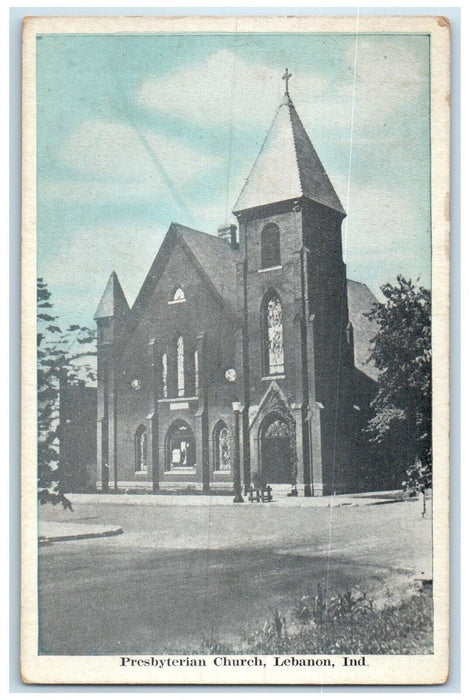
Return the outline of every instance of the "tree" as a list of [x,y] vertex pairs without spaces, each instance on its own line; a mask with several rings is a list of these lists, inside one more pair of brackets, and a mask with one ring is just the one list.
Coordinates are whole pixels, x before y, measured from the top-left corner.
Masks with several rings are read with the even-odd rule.
[[430,291],[399,275],[395,284],[386,284],[381,287],[386,302],[375,302],[367,316],[378,324],[378,331],[373,341],[373,348],[370,359],[379,370],[378,390],[371,407],[375,413],[365,428],[371,441],[381,443],[398,425],[405,429],[400,431],[401,440],[406,439],[410,450],[414,455],[414,464],[409,466],[403,485],[405,489],[423,493],[432,485],[432,444],[431,440],[432,418],[431,373],[431,296]]
[[[94,344],[94,334],[89,328],[71,324],[66,331],[62,331],[57,322],[58,317],[52,313],[53,305],[50,300],[51,296],[45,281],[41,277],[37,281],[37,374],[38,420],[37,426],[38,438],[38,498],[41,504],[48,503],[61,503],[64,508],[72,509],[70,501],[61,491],[59,481],[59,447],[58,440],[59,418],[59,381],[61,372],[67,370],[68,380],[74,382],[84,381],[83,376],[91,379],[95,379],[93,368],[86,366],[77,367],[76,361],[84,356],[84,352],[71,352],[70,349],[76,344]],[[97,354],[93,350],[88,355]]]

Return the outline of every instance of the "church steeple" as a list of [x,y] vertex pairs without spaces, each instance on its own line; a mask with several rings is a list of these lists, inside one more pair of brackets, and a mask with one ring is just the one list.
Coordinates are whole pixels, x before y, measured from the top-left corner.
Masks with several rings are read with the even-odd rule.
[[242,190],[234,209],[236,215],[245,210],[278,202],[306,197],[315,202],[330,208],[344,216],[345,212],[320,160],[298,115],[288,92],[288,81],[291,76],[286,68],[283,78],[286,82],[285,94],[258,156]]
[[94,316],[95,320],[106,318],[122,318],[126,316],[129,311],[129,307],[120,283],[117,274],[113,271],[109,279],[106,287],[98,306]]

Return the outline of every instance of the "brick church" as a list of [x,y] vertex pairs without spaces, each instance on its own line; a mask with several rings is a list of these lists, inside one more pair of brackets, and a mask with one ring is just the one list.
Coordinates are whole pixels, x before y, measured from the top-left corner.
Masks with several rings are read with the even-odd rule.
[[375,299],[366,286],[347,280],[342,254],[341,226],[346,214],[287,91],[233,210],[239,225],[221,225],[216,237],[172,222],[131,310],[116,275],[113,271],[96,312],[98,344],[97,462],[102,489],[144,484],[155,491],[188,487],[208,492],[223,488],[234,489],[236,501],[243,497],[251,483],[275,484],[279,492],[311,496],[362,490],[370,461],[370,450],[362,434],[375,388],[374,371],[366,362],[375,329],[363,314]]

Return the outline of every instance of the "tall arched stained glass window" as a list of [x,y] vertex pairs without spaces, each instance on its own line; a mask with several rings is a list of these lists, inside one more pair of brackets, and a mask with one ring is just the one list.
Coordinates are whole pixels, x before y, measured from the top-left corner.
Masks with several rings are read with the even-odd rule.
[[280,300],[276,293],[273,292],[267,296],[263,305],[263,327],[264,361],[265,365],[264,370],[265,374],[275,375],[284,373],[283,323],[282,322],[282,309]]
[[179,336],[177,340],[177,348],[176,346],[177,354],[177,390],[178,396],[184,396],[185,392],[185,384],[184,361],[184,344],[183,337]]
[[228,427],[221,419],[217,424],[214,430],[214,469],[217,471],[230,471],[231,467],[230,450],[230,439]]
[[168,398],[168,377],[167,356],[165,352],[162,357],[162,392],[163,398]]

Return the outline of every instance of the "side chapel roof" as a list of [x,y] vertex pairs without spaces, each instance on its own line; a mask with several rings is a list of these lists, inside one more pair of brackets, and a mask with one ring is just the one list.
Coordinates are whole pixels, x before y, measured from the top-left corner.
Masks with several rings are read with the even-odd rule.
[[378,331],[378,326],[376,322],[367,318],[364,314],[371,310],[373,304],[377,299],[366,284],[348,279],[347,284],[348,295],[349,317],[351,323],[353,327],[354,337],[354,344],[355,366],[372,379],[377,380],[379,373],[374,364],[368,362],[372,347],[371,342]]

